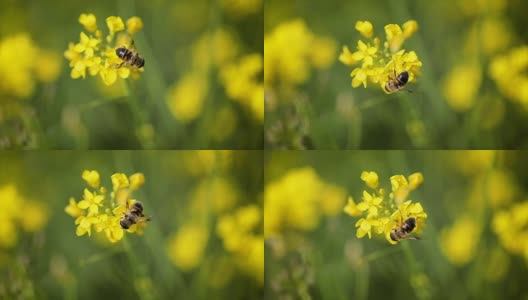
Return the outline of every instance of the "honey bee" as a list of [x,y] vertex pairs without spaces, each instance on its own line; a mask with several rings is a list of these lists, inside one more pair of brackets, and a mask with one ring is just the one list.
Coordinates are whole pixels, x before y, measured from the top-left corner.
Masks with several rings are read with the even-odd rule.
[[129,227],[135,224],[142,222],[146,222],[151,220],[151,216],[147,217],[143,214],[143,208],[144,210],[142,203],[137,201],[131,206],[133,207],[129,207],[128,200],[126,206],[126,211],[122,213],[125,215],[120,219],[120,224],[121,228],[125,229],[129,229]]
[[394,68],[394,77],[390,76],[384,88],[387,93],[392,93],[397,92],[403,89],[408,81],[409,79],[409,75],[408,71],[404,71],[396,75],[396,71]]
[[417,240],[421,238],[415,237],[410,235],[415,228],[416,226],[416,219],[413,217],[409,217],[403,222],[398,226],[392,229],[390,233],[390,238],[394,241],[399,241],[405,239],[415,239]]
[[135,49],[134,45],[134,41],[132,41],[131,47],[130,49],[125,47],[124,46],[116,49],[116,54],[119,58],[123,60],[124,61],[115,68],[119,68],[126,64],[126,65],[141,68],[143,67],[145,62],[143,58],[139,55],[138,51]]

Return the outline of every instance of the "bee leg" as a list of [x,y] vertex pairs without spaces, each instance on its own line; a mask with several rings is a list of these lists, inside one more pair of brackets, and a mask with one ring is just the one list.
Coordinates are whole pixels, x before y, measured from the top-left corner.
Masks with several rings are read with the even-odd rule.
[[[117,69],[118,69],[122,67],[126,62],[123,62],[117,65],[113,65],[115,66],[112,68]],[[127,203],[128,205],[128,201],[127,199]]]

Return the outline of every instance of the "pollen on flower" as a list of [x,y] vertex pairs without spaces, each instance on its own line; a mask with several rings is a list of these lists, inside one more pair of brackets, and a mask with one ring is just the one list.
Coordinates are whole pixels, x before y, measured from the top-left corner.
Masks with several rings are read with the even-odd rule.
[[[353,217],[362,217],[354,224],[357,229],[356,233],[356,237],[361,238],[367,236],[371,238],[373,234],[377,235],[384,236],[389,243],[394,244],[399,243],[390,236],[393,229],[401,226],[404,221],[412,217],[415,221],[415,227],[412,232],[420,232],[424,225],[427,217],[422,205],[418,202],[414,203],[408,199],[409,193],[419,187],[423,181],[423,174],[418,172],[406,177],[402,175],[395,175],[390,177],[391,187],[391,193],[387,196],[384,189],[379,187],[378,176],[377,172],[365,171],[361,175],[361,179],[373,192],[364,190],[362,194],[362,202],[356,203],[350,195],[347,205],[342,209],[345,213]],[[412,233],[408,232],[405,236],[401,236],[398,240],[404,239]]]
[[76,232],[77,237],[86,235],[91,236],[93,231],[103,234],[111,243],[115,243],[119,241],[124,237],[125,231],[141,235],[146,224],[147,219],[143,217],[130,222],[128,228],[121,225],[121,221],[124,215],[134,204],[137,200],[131,198],[133,191],[139,188],[144,183],[144,175],[141,173],[136,173],[128,177],[122,173],[113,174],[111,177],[113,188],[113,192],[108,195],[106,187],[100,187],[100,177],[98,172],[94,170],[86,170],[82,172],[82,177],[93,190],[86,188],[84,189],[82,199],[78,203],[72,196],[69,200],[69,204],[65,208],[65,212],[69,215],[75,218]]
[[411,20],[404,23],[401,28],[398,24],[388,24],[384,28],[386,38],[384,43],[380,38],[373,36],[373,25],[368,21],[360,21],[356,22],[355,29],[368,41],[358,40],[355,52],[351,52],[348,46],[344,46],[338,58],[344,64],[349,66],[360,65],[355,67],[351,73],[352,81],[352,87],[356,88],[362,85],[366,88],[369,83],[379,84],[382,90],[386,93],[392,93],[385,88],[389,81],[395,81],[400,73],[406,71],[409,77],[408,82],[414,82],[419,74],[422,63],[419,59],[415,51],[408,52],[404,49],[401,49],[404,42],[418,30],[418,25],[416,21]]
[[[124,46],[130,47],[132,39],[132,35],[142,29],[143,25],[142,20],[138,17],[133,17],[127,20],[126,25],[127,33],[118,33],[116,39],[116,33],[125,30],[125,24],[120,17],[114,16],[106,18],[106,24],[108,28],[108,35],[104,39],[102,31],[98,29],[95,15],[91,14],[82,14],[79,18],[79,22],[88,33],[82,32],[78,43],[69,43],[68,49],[64,53],[65,58],[70,62],[69,65],[72,69],[70,75],[73,79],[86,78],[87,74],[91,76],[100,76],[105,85],[112,85],[116,82],[118,78],[138,78],[143,69],[132,66],[120,64],[123,62],[116,54],[116,48]],[[123,44],[123,40],[128,41]]]

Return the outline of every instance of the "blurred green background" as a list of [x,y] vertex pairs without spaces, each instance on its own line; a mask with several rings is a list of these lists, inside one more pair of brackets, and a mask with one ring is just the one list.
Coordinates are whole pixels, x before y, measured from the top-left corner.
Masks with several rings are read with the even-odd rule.
[[[264,233],[265,237],[265,299],[528,299],[528,290],[525,283],[528,273],[528,204],[526,196],[528,190],[527,153],[514,151],[308,151],[302,153],[289,151],[274,151],[265,153]],[[347,215],[343,211],[348,196],[352,196],[357,203],[362,202],[362,190],[371,191],[360,178],[361,171],[374,171],[378,173],[380,186],[389,193],[391,189],[390,176],[401,174],[407,176],[415,172],[423,172],[424,183],[407,198],[421,203],[428,216],[420,240],[406,240],[392,246],[382,234],[357,239],[355,223],[360,218]]]
[[[509,149],[526,147],[528,88],[528,63],[526,1],[482,0],[417,1],[412,0],[334,1],[299,0],[295,1],[267,0],[265,4],[264,34],[265,38],[265,102],[266,108],[265,147],[271,149],[454,149]],[[357,21],[370,21],[374,26],[374,35],[385,41],[384,25],[401,24],[411,19],[416,20],[420,29],[403,44],[403,49],[416,52],[423,64],[420,77],[406,88],[414,93],[403,92],[387,95],[375,83],[366,88],[352,88],[350,74],[354,67],[346,66],[337,60],[343,46],[356,50],[358,40],[367,41],[354,28]]]
[[[246,57],[254,57],[261,62],[263,53],[263,6],[261,0],[136,1],[62,1],[58,0],[32,1],[0,0],[0,111],[0,149],[36,148],[53,149],[262,149],[263,107],[262,65],[258,63],[248,72],[233,76],[226,71],[241,68]],[[70,77],[71,69],[64,55],[69,43],[78,43],[81,31],[88,33],[78,21],[80,14],[94,14],[105,37],[108,32],[105,19],[110,16],[120,16],[124,22],[130,17],[139,16],[145,27],[133,36],[137,50],[146,61],[144,71],[139,79],[118,80],[113,86],[105,86],[99,76],[75,80]]]
[[[0,162],[3,170],[0,175],[0,204],[3,208],[2,226],[0,226],[0,299],[6,299],[208,299],[261,299],[263,294],[263,271],[262,204],[262,151],[141,151],[52,152],[41,151],[22,153],[0,152]],[[92,232],[92,236],[76,236],[74,219],[64,211],[70,197],[81,200],[84,188],[89,188],[81,177],[82,170],[97,170],[101,176],[101,185],[112,191],[111,174],[123,172],[128,175],[141,171],[145,177],[145,184],[133,193],[133,197],[144,204],[144,213],[153,217],[141,235],[126,233],[124,239],[112,245],[101,233]],[[239,216],[244,207],[258,211],[256,227],[245,233],[246,243],[255,247],[238,250],[226,247],[227,237],[219,235],[219,224],[226,217]],[[237,236],[237,231],[233,231],[229,237]]]

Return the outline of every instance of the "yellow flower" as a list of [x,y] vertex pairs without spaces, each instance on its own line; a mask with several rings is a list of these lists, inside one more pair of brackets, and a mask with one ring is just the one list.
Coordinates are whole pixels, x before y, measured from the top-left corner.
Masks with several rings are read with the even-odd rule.
[[95,216],[88,216],[90,217],[84,216],[80,216],[75,220],[75,224],[79,225],[78,226],[76,230],[76,235],[78,236],[82,236],[87,233],[90,237],[91,235],[91,229],[92,225],[97,224],[100,222],[99,218]]
[[[254,109],[253,102],[255,93],[259,93],[257,96],[261,98],[256,100],[263,105],[263,95],[259,92],[264,90],[262,82],[259,82],[259,78],[262,74],[263,68],[262,54],[256,53],[242,57],[239,62],[225,65],[220,72],[220,77],[226,90],[227,95],[232,99],[238,102],[242,105],[250,109]],[[258,111],[263,113],[263,109],[261,110],[257,108]]]
[[418,188],[423,182],[424,178],[422,173],[419,172],[411,174],[408,178],[409,182],[409,188],[412,190],[414,190]]
[[60,55],[54,52],[44,50],[40,50],[39,57],[39,64],[35,65],[35,70],[36,76],[40,81],[49,83],[55,81],[60,74],[62,61],[61,63]]
[[514,49],[503,55],[499,55],[493,58],[490,64],[489,73],[498,87],[500,92],[511,100],[520,104],[526,109],[528,109],[528,75],[526,75],[526,71],[528,68],[528,46],[525,45]]
[[197,118],[202,111],[204,102],[208,93],[208,82],[206,77],[201,74],[190,73],[185,75],[173,86],[168,91],[166,100],[168,104],[170,111],[176,119],[184,123],[188,123]]
[[129,179],[130,179],[130,186],[132,190],[136,190],[137,189],[143,185],[145,181],[145,178],[143,174],[141,173],[134,173],[136,174],[131,175]]
[[323,69],[328,67],[331,63],[328,59],[328,55],[335,52],[335,42],[331,39],[327,37],[318,36],[312,33],[306,25],[304,21],[300,19],[296,19],[281,23],[273,29],[270,33],[266,33],[264,39],[264,82],[267,87],[271,87],[277,83],[292,85],[300,84],[306,81],[309,77],[312,67]]
[[359,216],[361,215],[362,211],[358,209],[356,204],[352,197],[353,196],[349,196],[347,205],[345,206],[344,211],[346,213],[349,215],[354,217]]
[[95,35],[88,35],[82,31],[80,34],[80,41],[76,44],[70,43],[67,50],[64,53],[65,58],[71,62],[69,64],[72,69],[70,76],[74,79],[81,78],[85,78],[87,69],[90,76],[95,76],[100,75],[103,82],[107,85],[113,85],[117,80],[117,78],[127,78],[130,76],[137,79],[144,68],[138,69],[137,67],[128,65],[121,65],[122,60],[116,55],[116,43],[119,48],[124,45],[130,46],[131,37],[129,36],[141,29],[142,25],[141,20],[137,17],[130,18],[127,23],[130,35],[120,34],[114,44],[114,39],[115,33],[124,30],[124,24],[121,18],[112,16],[107,18],[106,22],[109,29],[109,33],[104,40],[101,30],[97,30],[95,15],[82,14],[78,20],[90,33],[95,31]]
[[95,32],[97,29],[97,27],[96,18],[94,14],[81,14],[79,18],[79,23],[83,25],[87,31],[91,32]]
[[121,173],[116,173],[111,176],[112,186],[113,184],[113,190],[116,191],[120,189],[125,188],[129,186],[129,182],[128,178],[125,174]]
[[371,23],[367,21],[357,21],[356,28],[363,36],[368,38],[371,42],[357,41],[357,52],[351,53],[348,47],[344,46],[342,51],[339,57],[339,61],[346,65],[354,65],[361,62],[361,66],[354,68],[351,74],[352,80],[352,87],[357,87],[361,85],[367,88],[368,82],[379,83],[382,90],[388,93],[385,89],[385,86],[390,79],[394,80],[394,76],[406,70],[409,76],[409,82],[414,82],[417,75],[422,64],[417,55],[414,51],[407,52],[400,49],[404,41],[415,33],[418,28],[417,21],[411,20],[403,24],[403,31],[398,24],[390,24],[384,27],[387,41],[383,43],[383,47],[380,47],[381,41],[378,37],[372,38],[373,27]]
[[81,209],[89,209],[89,215],[97,215],[99,211],[99,207],[103,206],[102,201],[104,200],[104,196],[102,195],[98,195],[95,193],[90,192],[88,189],[84,189],[84,191],[83,200],[80,201],[77,206]]
[[368,186],[373,189],[377,189],[379,184],[378,175],[376,172],[371,172],[363,171],[361,175],[361,180],[363,180],[367,185]]
[[168,249],[167,249],[169,257],[174,265],[175,265],[183,271],[190,271],[196,267],[201,263],[206,246],[209,238],[207,229],[201,225],[191,224],[186,224],[181,226],[175,235],[170,238],[168,242]]
[[370,218],[364,219],[366,218],[361,218],[355,225],[358,229],[357,228],[356,237],[361,238],[368,234],[370,240],[371,236],[371,233],[372,229],[380,230],[377,228],[381,228],[383,224],[382,225],[381,221],[374,218]]
[[113,16],[109,16],[111,17],[106,18],[106,22],[108,29],[109,27],[110,34],[113,34],[117,32],[121,31],[125,29],[125,26],[122,19],[119,17]]
[[141,19],[139,17],[135,16],[128,19],[126,22],[127,31],[129,35],[133,35],[134,34],[143,28],[143,23]]
[[89,185],[94,188],[98,188],[100,183],[100,176],[98,172],[94,170],[90,171],[89,170],[85,170],[82,174],[82,177],[88,184]]
[[37,71],[42,71],[40,66],[36,66],[35,61],[40,61],[40,52],[44,50],[38,48],[31,38],[29,34],[25,33],[16,33],[18,34],[7,36],[0,40],[0,92],[9,96],[13,96],[21,98],[26,98],[33,94],[36,79],[35,76]]
[[338,59],[344,64],[347,65],[352,65],[357,63],[358,61],[354,55],[350,51],[348,47],[349,46],[343,46],[341,54],[340,54]]
[[[473,107],[477,99],[478,92],[480,88],[482,78],[482,71],[479,64],[466,62],[456,66],[446,75],[443,87],[443,93],[450,107],[457,112],[463,112],[468,110]],[[457,78],[466,78],[462,83]]]
[[47,208],[44,204],[36,202],[29,202],[25,201],[23,207],[23,213],[21,216],[20,223],[23,229],[28,232],[36,232],[42,229],[43,226],[47,223],[48,217],[48,213]]
[[[416,230],[419,231],[424,225],[427,215],[424,211],[421,203],[412,203],[411,200],[401,203],[407,196],[409,192],[417,188],[423,181],[423,175],[420,173],[415,173],[409,176],[410,185],[404,175],[395,175],[390,177],[393,193],[390,194],[388,201],[384,201],[385,190],[381,188],[372,194],[363,190],[363,201],[356,205],[352,197],[349,197],[348,203],[343,210],[352,217],[364,216],[355,223],[357,237],[361,238],[367,235],[371,238],[373,232],[379,235],[384,234],[388,242],[392,244],[397,244],[390,237],[390,233],[395,226],[400,226],[403,221],[410,217],[414,217],[416,221]],[[360,177],[370,188],[375,189],[379,187],[378,177],[377,173],[364,171]],[[405,197],[398,197],[397,195],[401,190],[405,190]],[[391,212],[397,205],[397,209]]]
[[[99,187],[100,183],[100,177],[98,172],[85,170],[82,175],[83,179],[93,188],[99,188],[100,195],[95,191],[84,189],[84,199],[77,203],[73,197],[70,198],[69,205],[65,207],[65,212],[71,216],[76,217],[75,224],[77,225],[76,232],[76,236],[82,236],[87,233],[91,237],[92,225],[96,232],[103,232],[106,237],[110,242],[115,243],[121,240],[124,236],[124,229],[120,226],[120,221],[127,208],[126,203],[130,207],[137,201],[130,198],[133,191],[140,187],[144,181],[143,174],[137,173],[131,176],[130,180],[133,184],[129,184],[129,179],[122,173],[116,173],[111,176],[114,192],[110,193],[110,204],[106,199],[107,188],[103,187]],[[127,231],[130,233],[142,234],[143,229],[146,225],[146,220],[132,225]],[[33,223],[38,221],[40,217],[33,213]],[[88,210],[87,215],[83,210]]]
[[451,227],[442,231],[440,235],[440,247],[443,253],[452,264],[461,266],[470,262],[475,256],[480,237],[480,227],[478,223],[469,216],[460,216],[457,220]]
[[65,212],[71,216],[76,218],[82,215],[83,215],[83,210],[80,208],[78,206],[74,198],[72,197],[70,197],[69,204],[66,208],[65,206]]
[[373,24],[368,21],[357,21],[355,25],[355,29],[359,31],[361,35],[362,35],[367,38],[371,38],[373,34]]

